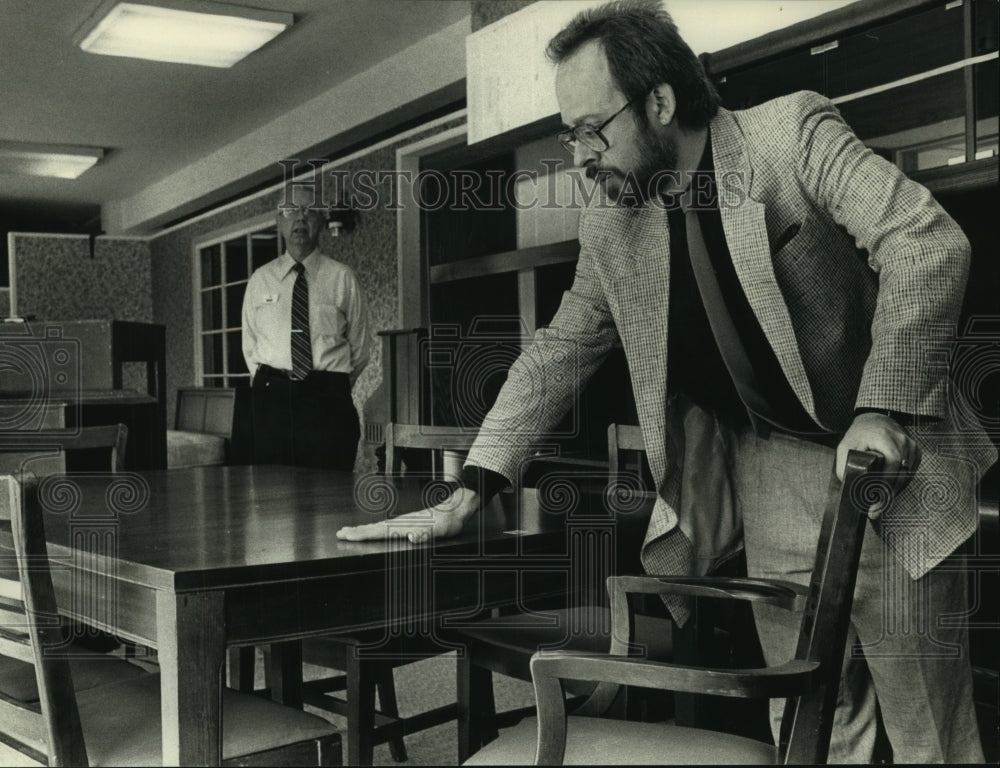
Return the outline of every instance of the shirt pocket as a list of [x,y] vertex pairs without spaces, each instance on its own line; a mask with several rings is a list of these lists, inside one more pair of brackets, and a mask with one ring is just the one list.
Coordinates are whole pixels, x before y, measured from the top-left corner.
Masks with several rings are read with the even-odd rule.
[[283,316],[284,308],[281,301],[256,302],[253,308],[253,326],[256,333],[256,352],[258,357],[265,360],[273,358],[278,352],[276,345],[280,346],[279,339],[286,338],[290,330],[289,319]]
[[311,329],[312,335],[336,342],[344,338],[347,324],[346,315],[340,307],[330,304],[322,304],[316,303],[314,307],[313,319],[316,323],[316,327]]

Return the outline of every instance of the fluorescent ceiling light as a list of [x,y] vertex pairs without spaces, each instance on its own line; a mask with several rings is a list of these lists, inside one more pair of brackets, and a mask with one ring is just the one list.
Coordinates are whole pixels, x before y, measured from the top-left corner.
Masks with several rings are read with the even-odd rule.
[[293,23],[294,15],[224,4],[194,0],[157,0],[157,4],[112,1],[103,4],[95,15],[77,34],[76,41],[83,50],[91,53],[224,68],[230,67],[274,38]]
[[99,148],[63,145],[53,145],[12,142],[0,142],[0,174],[6,174],[40,176],[67,179],[75,179],[98,162],[104,156],[104,150]]

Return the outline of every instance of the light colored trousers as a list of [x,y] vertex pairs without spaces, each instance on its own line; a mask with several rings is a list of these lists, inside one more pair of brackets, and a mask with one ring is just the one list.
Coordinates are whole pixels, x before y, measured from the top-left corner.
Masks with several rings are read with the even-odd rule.
[[[967,575],[961,568],[961,557],[954,554],[920,580],[912,580],[884,549],[880,537],[869,527],[865,537],[858,575],[845,663],[829,758],[830,763],[871,763],[875,737],[877,697],[896,763],[971,763],[984,761],[973,704],[967,628],[961,620],[967,605]],[[834,449],[776,433],[765,440],[744,429],[733,437],[730,459],[736,499],[742,515],[749,576],[781,578],[806,585],[810,577],[835,454]],[[755,620],[768,664],[780,663],[794,656],[799,616],[768,606],[755,606]],[[776,735],[784,700],[771,700],[771,716]]]

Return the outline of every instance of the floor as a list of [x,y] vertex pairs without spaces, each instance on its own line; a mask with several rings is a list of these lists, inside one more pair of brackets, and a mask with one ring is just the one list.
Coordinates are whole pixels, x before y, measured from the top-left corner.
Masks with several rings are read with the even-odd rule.
[[[394,673],[400,715],[407,716],[454,702],[456,694],[456,658],[454,653],[430,658],[397,668]],[[453,721],[407,736],[405,740],[408,759],[405,766],[457,765],[457,724]],[[522,707],[532,704],[534,700],[533,689],[530,683],[497,675],[494,685],[497,706],[500,711]],[[391,758],[388,746],[384,744],[375,747],[373,764],[377,766],[400,765]],[[308,710],[329,720],[346,732],[346,719],[307,706]],[[323,670],[306,665],[304,673],[307,680],[323,675]],[[258,663],[258,675],[262,674],[262,664]]]

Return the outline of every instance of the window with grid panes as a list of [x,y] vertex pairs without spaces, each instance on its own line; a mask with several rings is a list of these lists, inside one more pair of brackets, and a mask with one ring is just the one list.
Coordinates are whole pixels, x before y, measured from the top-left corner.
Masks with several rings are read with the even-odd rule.
[[278,256],[279,240],[275,225],[270,225],[242,234],[200,245],[197,249],[200,274],[200,302],[201,314],[200,333],[201,373],[202,387],[232,387],[249,385],[249,374],[242,352],[241,312],[243,299],[249,277],[253,271]]

